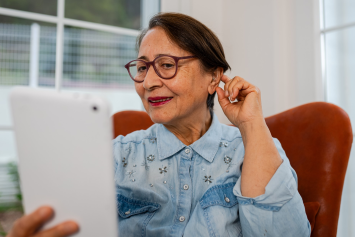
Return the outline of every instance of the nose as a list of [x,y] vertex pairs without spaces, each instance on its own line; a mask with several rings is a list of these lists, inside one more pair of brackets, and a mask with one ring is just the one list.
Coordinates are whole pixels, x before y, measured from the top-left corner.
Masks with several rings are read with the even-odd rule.
[[153,67],[154,66],[150,66],[148,70],[147,69],[147,73],[143,82],[143,87],[147,90],[153,90],[153,89],[161,87],[163,84],[161,80],[162,80],[156,73]]

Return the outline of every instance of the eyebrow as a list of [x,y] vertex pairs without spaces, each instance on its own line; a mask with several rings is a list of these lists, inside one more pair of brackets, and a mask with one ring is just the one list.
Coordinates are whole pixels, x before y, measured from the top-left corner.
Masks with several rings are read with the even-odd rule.
[[[155,58],[161,56],[166,55],[173,56],[169,53],[165,53],[163,54],[159,54],[155,55]],[[143,56],[140,57],[136,59],[142,59],[148,61],[149,61],[148,58],[149,57]]]

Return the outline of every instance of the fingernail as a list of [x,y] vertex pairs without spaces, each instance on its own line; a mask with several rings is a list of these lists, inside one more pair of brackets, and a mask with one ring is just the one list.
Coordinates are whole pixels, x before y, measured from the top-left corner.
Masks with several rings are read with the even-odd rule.
[[42,207],[39,211],[39,215],[44,218],[48,217],[50,214],[51,210],[49,208],[45,207],[43,209]]
[[64,226],[65,232],[68,233],[73,233],[77,231],[78,230],[78,226],[75,224],[71,222],[67,223],[65,223]]

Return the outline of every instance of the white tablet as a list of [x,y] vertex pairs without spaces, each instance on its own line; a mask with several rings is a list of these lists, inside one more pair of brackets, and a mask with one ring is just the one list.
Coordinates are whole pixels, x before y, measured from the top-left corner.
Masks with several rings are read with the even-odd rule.
[[80,231],[74,236],[81,237],[118,237],[116,198],[114,179],[112,140],[112,124],[110,116],[110,108],[107,102],[99,97],[85,94],[69,93],[59,93],[49,89],[36,89],[25,87],[17,87],[12,92],[10,97],[19,161],[19,174],[25,212],[29,213],[43,205],[48,205],[53,207],[55,211],[55,216],[43,229],[49,228],[66,220],[76,220],[80,226]]

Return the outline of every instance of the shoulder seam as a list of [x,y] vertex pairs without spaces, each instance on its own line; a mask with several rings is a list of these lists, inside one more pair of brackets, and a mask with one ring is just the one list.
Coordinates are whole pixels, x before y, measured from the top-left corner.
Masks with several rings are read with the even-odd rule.
[[139,140],[132,140],[124,142],[120,141],[116,141],[112,144],[115,145],[118,143],[125,144],[133,143],[137,144],[142,143],[143,140],[147,139],[156,138],[156,136],[149,135],[149,136],[144,137]]

